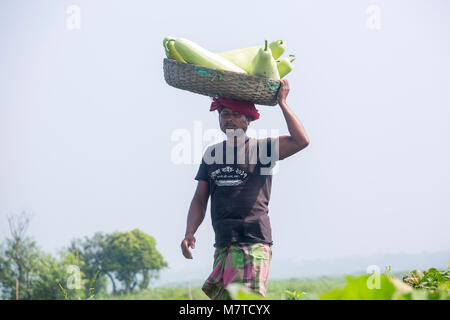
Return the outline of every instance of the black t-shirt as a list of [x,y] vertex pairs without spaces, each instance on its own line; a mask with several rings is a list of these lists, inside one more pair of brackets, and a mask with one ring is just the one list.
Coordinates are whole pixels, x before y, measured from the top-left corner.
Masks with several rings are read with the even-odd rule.
[[270,198],[272,181],[272,170],[278,159],[278,138],[272,138],[257,139],[246,137],[245,142],[237,146],[229,146],[226,140],[207,148],[204,154],[195,179],[208,181],[210,185],[211,205],[211,216],[213,228],[215,232],[215,247],[232,241],[247,242],[260,242],[272,244],[271,228],[268,213],[268,206]]

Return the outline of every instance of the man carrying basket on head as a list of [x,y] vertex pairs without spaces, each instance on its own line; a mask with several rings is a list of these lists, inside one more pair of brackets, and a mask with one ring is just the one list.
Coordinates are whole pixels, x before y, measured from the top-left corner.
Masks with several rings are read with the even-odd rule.
[[199,181],[188,212],[186,233],[181,245],[183,255],[188,259],[193,259],[189,247],[195,248],[195,233],[205,216],[209,196],[211,196],[211,215],[213,228],[215,232],[215,248],[213,270],[201,289],[212,299],[232,299],[226,289],[230,283],[242,284],[259,294],[265,296],[272,255],[272,243],[271,228],[268,213],[268,204],[270,199],[272,179],[272,169],[278,160],[284,159],[309,146],[309,140],[301,123],[285,102],[290,88],[288,81],[282,79],[277,99],[286,121],[290,136],[260,139],[249,138],[246,133],[249,122],[259,119],[259,113],[252,102],[222,98],[214,99],[211,105],[210,111],[218,110],[220,128],[228,136],[226,141],[207,147],[195,179]]

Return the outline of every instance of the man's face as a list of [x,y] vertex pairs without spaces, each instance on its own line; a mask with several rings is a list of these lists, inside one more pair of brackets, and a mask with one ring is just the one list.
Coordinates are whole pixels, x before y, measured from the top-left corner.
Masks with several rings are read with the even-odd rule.
[[226,107],[224,107],[219,115],[219,121],[221,130],[226,134],[226,130],[233,130],[242,129],[245,133],[250,122],[250,120],[247,116]]

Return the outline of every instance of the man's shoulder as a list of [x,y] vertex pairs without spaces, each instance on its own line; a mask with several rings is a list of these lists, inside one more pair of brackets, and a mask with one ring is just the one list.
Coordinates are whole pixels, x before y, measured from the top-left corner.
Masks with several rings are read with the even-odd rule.
[[207,147],[212,148],[222,146],[223,146],[223,145],[226,141],[227,140],[223,140],[221,141],[216,143],[209,146]]
[[252,147],[254,147],[258,146],[260,149],[260,151],[264,151],[269,150],[274,148],[271,147],[273,147],[277,148],[279,143],[279,137],[264,137],[266,138],[254,139],[254,141],[252,143]]
[[207,146],[205,150],[204,155],[207,154],[209,154],[214,150],[218,148],[223,147],[224,142],[226,142],[226,140],[225,140],[218,142],[214,144]]
[[279,140],[279,137],[264,137],[266,138],[254,139],[261,143],[263,143]]
[[[226,143],[226,139],[222,141],[218,142],[211,145],[207,146],[204,152],[203,151],[202,162],[203,164],[210,165],[214,163],[215,161],[215,157],[217,156],[221,157],[220,156],[223,152],[223,146],[225,141]],[[216,153],[217,150],[217,155]]]

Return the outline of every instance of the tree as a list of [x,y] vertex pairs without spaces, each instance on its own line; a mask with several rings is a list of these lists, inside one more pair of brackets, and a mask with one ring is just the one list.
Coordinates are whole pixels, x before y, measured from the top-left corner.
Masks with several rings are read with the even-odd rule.
[[19,284],[19,299],[82,299],[86,297],[92,297],[93,292],[97,293],[107,289],[107,276],[111,280],[113,287],[113,292],[117,293],[116,281],[122,282],[127,293],[137,287],[141,288],[147,288],[152,278],[157,278],[161,269],[168,266],[162,256],[156,249],[156,243],[154,238],[137,229],[129,232],[108,234],[97,233],[91,238],[83,240],[73,240],[69,248],[60,250],[58,259],[40,250],[33,239],[25,236],[30,219],[29,215],[22,213],[22,215],[14,216],[8,218],[12,238],[7,238],[5,243],[0,243],[0,295],[6,299],[15,299],[16,291],[16,280]]
[[112,274],[115,278],[123,283],[125,291],[130,292],[137,286],[140,288],[147,288],[152,278],[157,278],[161,269],[168,266],[167,262],[163,258],[161,254],[156,249],[156,242],[154,238],[137,229],[127,232],[118,232],[108,235],[106,241],[103,255],[102,268],[107,274]]
[[72,299],[84,299],[87,295],[84,289],[84,287],[88,281],[82,272],[79,267],[84,263],[71,253],[66,251],[64,248],[59,253],[59,260],[49,254],[42,254],[42,259],[40,259],[39,270],[39,276],[33,284],[33,291],[32,300],[49,300]]
[[[18,281],[19,287],[19,299],[36,300],[43,299],[47,300],[60,299],[67,299],[75,296],[79,298],[86,296],[78,290],[66,290],[66,296],[62,290],[63,286],[70,283],[71,278],[78,275],[72,275],[69,271],[68,267],[79,265],[78,261],[72,254],[61,250],[59,261],[50,254],[45,253],[39,249],[35,241],[30,238],[25,236],[30,220],[30,216],[23,212],[21,215],[14,215],[7,218],[10,226],[11,238],[7,238],[5,244],[0,243],[0,290],[1,296],[5,299],[16,299],[16,280]],[[82,279],[83,275],[81,271],[79,275]]]
[[6,246],[2,245],[0,251],[0,284],[2,296],[8,299],[16,299],[16,281],[18,281],[19,299],[32,299],[32,285],[39,275],[38,269],[41,253],[34,240],[25,236],[30,220],[30,215],[23,213],[19,215],[8,216],[8,221],[10,229],[11,238],[6,240]]
[[[84,239],[76,239],[72,240],[68,250],[70,252],[74,255],[79,255],[79,259],[83,262],[80,268],[82,272],[86,277],[86,278],[92,280],[85,283],[85,289],[88,294],[91,290],[97,293],[106,292],[107,286],[107,275],[113,283],[113,291],[116,291],[115,286],[114,278],[104,270],[102,268],[102,264],[106,239],[106,234],[97,231],[92,238],[85,237]],[[94,278],[94,283],[91,283]]]

